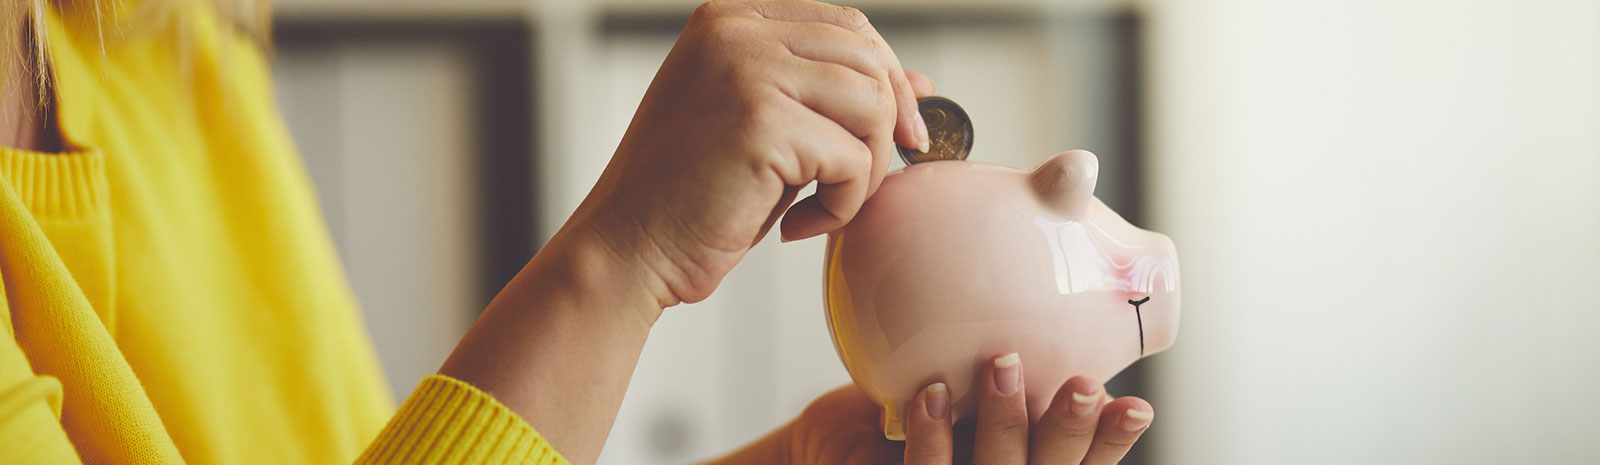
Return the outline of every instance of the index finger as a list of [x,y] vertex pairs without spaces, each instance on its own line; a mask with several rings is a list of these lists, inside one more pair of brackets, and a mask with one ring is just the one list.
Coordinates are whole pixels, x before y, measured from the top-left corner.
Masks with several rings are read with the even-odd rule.
[[912,407],[908,409],[905,416],[906,442],[903,465],[950,465],[953,460],[953,449],[952,434],[949,411],[949,394],[946,385],[942,383],[934,383],[924,388],[912,402]]
[[911,70],[906,70],[905,73],[914,93],[914,96],[918,99],[935,95],[936,91],[936,86],[930,78],[919,72]]

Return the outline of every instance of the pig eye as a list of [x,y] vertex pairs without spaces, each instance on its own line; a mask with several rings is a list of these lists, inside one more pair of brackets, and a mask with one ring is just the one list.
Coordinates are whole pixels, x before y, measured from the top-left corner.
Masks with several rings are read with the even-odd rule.
[[1140,357],[1143,357],[1145,353],[1145,347],[1142,324],[1142,316],[1140,313],[1140,306],[1150,300],[1150,296],[1147,296],[1142,299],[1136,301],[1131,299],[1127,302],[1134,307],[1136,315],[1136,320],[1138,324],[1140,351]]

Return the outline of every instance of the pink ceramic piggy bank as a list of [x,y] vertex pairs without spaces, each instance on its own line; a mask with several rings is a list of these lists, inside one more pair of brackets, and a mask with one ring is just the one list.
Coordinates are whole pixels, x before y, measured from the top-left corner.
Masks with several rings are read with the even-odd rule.
[[1016,352],[1022,360],[1030,414],[1037,420],[1067,377],[1082,373],[1104,381],[1140,358],[1172,345],[1178,328],[1180,289],[1175,245],[1166,236],[1134,227],[1093,196],[1099,166],[1094,154],[1074,150],[1056,156],[1032,171],[960,161],[939,161],[916,164],[889,175],[850,224],[830,236],[825,264],[826,310],[835,345],[853,380],[884,408],[883,429],[889,439],[904,439],[904,413],[919,390],[930,383],[945,382],[950,391],[954,419],[976,411],[976,376],[993,357]]

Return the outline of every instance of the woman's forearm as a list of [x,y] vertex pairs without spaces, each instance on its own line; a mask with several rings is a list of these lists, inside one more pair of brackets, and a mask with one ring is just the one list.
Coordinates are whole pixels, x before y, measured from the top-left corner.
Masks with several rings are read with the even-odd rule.
[[702,462],[698,465],[770,465],[790,463],[786,446],[791,442],[789,425],[786,425],[758,440],[724,456]]
[[[812,2],[717,2],[707,2],[695,11],[657,73],[599,182],[563,229],[488,307],[439,372],[487,391],[524,418],[573,463],[593,463],[607,436],[650,328],[666,306],[706,298],[740,259],[777,223],[787,238],[799,239],[832,231],[850,219],[883,177],[897,146],[927,148],[928,138],[908,76],[860,11]],[[816,195],[793,203],[799,188],[818,182]],[[737,457],[756,457],[772,449],[751,449]]]
[[496,297],[451,354],[439,372],[468,383],[491,394],[525,419],[574,464],[594,463],[606,439],[648,333],[663,307],[651,289],[648,272],[581,228],[564,228]]

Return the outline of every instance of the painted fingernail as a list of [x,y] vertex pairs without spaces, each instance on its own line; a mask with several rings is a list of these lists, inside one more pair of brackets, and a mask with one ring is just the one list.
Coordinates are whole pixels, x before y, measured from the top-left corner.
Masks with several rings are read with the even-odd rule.
[[1088,393],[1072,392],[1072,403],[1070,406],[1070,412],[1075,416],[1088,416],[1092,414],[1098,405],[1102,397],[1097,387]]
[[926,387],[924,393],[924,400],[926,413],[930,418],[937,419],[942,419],[948,414],[948,406],[949,396],[947,388],[944,383],[935,383]]
[[1153,413],[1146,411],[1135,409],[1128,409],[1125,413],[1125,417],[1120,425],[1125,431],[1137,431],[1149,425],[1153,419]]
[[1012,353],[1001,357],[994,360],[994,375],[997,388],[1000,393],[1007,395],[1017,392],[1020,387],[1020,356],[1016,353]]
[[929,131],[925,121],[920,112],[916,116],[916,136],[920,146],[918,148],[920,152],[927,153],[930,149],[930,142]]

